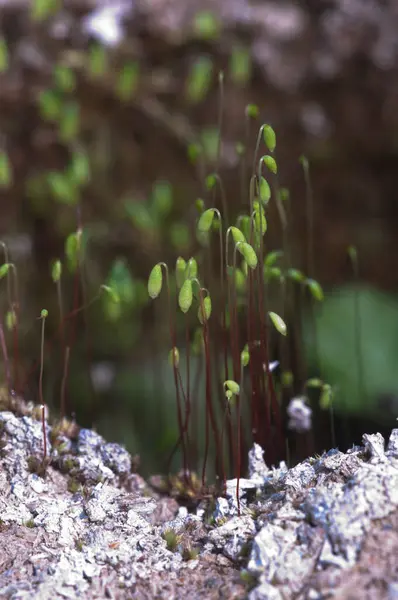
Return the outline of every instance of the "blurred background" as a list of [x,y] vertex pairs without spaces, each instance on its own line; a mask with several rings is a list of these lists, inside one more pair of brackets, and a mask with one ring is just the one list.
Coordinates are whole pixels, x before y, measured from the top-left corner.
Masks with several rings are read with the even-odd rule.
[[[398,4],[389,0],[131,0],[0,0],[0,237],[5,261],[16,264],[18,279],[18,301],[10,274],[0,281],[2,319],[13,373],[13,385],[29,399],[37,401],[42,322],[38,318],[43,307],[50,312],[45,324],[44,399],[56,413],[60,411],[66,347],[70,348],[64,397],[65,413],[140,455],[143,473],[161,470],[165,451],[171,448],[177,436],[173,379],[166,357],[170,348],[164,302],[148,302],[147,277],[153,265],[161,260],[173,265],[178,255],[187,259],[197,251],[195,199],[206,196],[205,178],[215,167],[219,139],[220,71],[224,72],[222,147],[219,168],[230,212],[237,215],[248,203],[241,177],[241,150],[247,130],[246,106],[256,104],[260,114],[249,132],[250,157],[259,126],[266,121],[276,129],[279,180],[289,191],[289,241],[292,267],[307,270],[309,225],[313,218],[313,276],[322,284],[326,299],[309,315],[300,304],[290,317],[299,324],[299,339],[291,339],[292,394],[301,393],[306,377],[320,377],[335,387],[336,437],[349,421],[352,433],[341,442],[350,445],[362,432],[392,427],[398,414],[398,271],[397,267],[398,109]],[[277,211],[271,204],[268,215],[267,248],[283,247]],[[309,159],[314,211],[308,216],[308,188],[299,159],[303,154]],[[81,270],[75,271],[73,249],[79,228],[85,257]],[[101,283],[116,288],[122,301],[117,305],[104,293],[95,302]],[[85,304],[91,305],[68,321],[67,331],[60,331],[60,317]],[[13,301],[18,303],[18,341],[13,333]],[[54,282],[53,264],[62,261],[62,278]]]

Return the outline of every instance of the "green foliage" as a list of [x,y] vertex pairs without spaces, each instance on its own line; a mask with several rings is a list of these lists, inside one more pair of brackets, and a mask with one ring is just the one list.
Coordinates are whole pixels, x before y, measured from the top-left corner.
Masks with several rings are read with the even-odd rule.
[[306,285],[307,285],[310,291],[313,298],[318,301],[323,301],[324,297],[323,291],[321,285],[316,281],[312,279],[307,279],[306,281]]
[[148,283],[148,293],[150,298],[154,299],[159,296],[162,288],[162,284],[163,278],[162,273],[162,269],[160,264],[156,264],[153,268],[149,276]]
[[6,41],[4,37],[0,36],[0,74],[4,73],[8,70],[9,66],[9,58],[8,49]]
[[257,105],[253,104],[248,104],[246,107],[245,112],[247,117],[254,120],[258,118],[259,116],[259,109]]
[[74,72],[72,68],[65,65],[60,64],[56,64],[54,68],[54,82],[57,89],[62,92],[70,93],[74,92],[76,85],[76,77]]
[[236,245],[240,242],[244,243],[246,242],[246,238],[242,231],[238,228],[233,226],[230,229],[231,234]]
[[68,177],[67,173],[54,171],[47,173],[47,181],[49,188],[51,194],[56,201],[62,203],[69,205],[77,205],[79,198],[77,189],[70,177]]
[[211,208],[204,211],[201,215],[199,219],[197,227],[198,231],[202,233],[206,233],[209,232],[212,226],[215,214],[215,210]]
[[240,357],[243,368],[244,367],[248,366],[248,365],[250,361],[250,354],[248,349],[248,345],[246,344],[241,353]]
[[181,257],[178,257],[176,261],[176,267],[175,271],[176,275],[176,279],[177,287],[180,288],[185,280],[186,274],[186,269],[187,265],[185,260]]
[[128,215],[131,220],[132,224],[139,230],[145,232],[149,232],[155,230],[155,223],[153,218],[148,207],[144,204],[140,202],[133,200],[125,200],[125,208]]
[[215,14],[210,11],[201,11],[203,12],[198,12],[195,16],[193,25],[195,34],[200,38],[208,40],[215,40],[220,36],[221,26],[219,21]]
[[257,256],[252,246],[245,242],[240,242],[237,244],[237,248],[244,258],[248,265],[252,269],[256,269],[258,262]]
[[174,366],[177,367],[179,366],[180,356],[179,351],[177,347],[175,347],[171,349],[169,353],[169,362],[170,366]]
[[250,51],[248,48],[241,46],[235,46],[232,51],[229,68],[231,78],[234,83],[238,85],[244,85],[248,83],[251,77],[252,71],[252,64],[251,60]]
[[59,137],[62,142],[67,143],[76,139],[80,128],[80,108],[78,102],[66,102],[62,107],[58,122],[59,126]]
[[[322,367],[322,379],[313,380],[321,389],[326,381],[333,391],[333,406],[337,412],[342,412],[354,415],[373,415],[382,420],[389,417],[383,414],[376,403],[380,393],[398,394],[398,383],[396,375],[396,363],[398,355],[398,339],[396,335],[398,324],[398,304],[394,297],[377,291],[371,288],[346,286],[326,296],[321,308],[317,308],[315,313],[318,348],[318,359]],[[318,361],[310,337],[309,314],[304,320],[305,344],[305,352],[310,364],[314,370]],[[358,308],[355,297],[358,293],[360,322],[359,349],[357,343],[356,320]],[[324,390],[322,402],[327,405],[327,395],[330,391]],[[360,362],[363,366],[362,382]]]
[[66,239],[65,246],[65,253],[69,270],[73,273],[75,272],[79,263],[79,259],[81,250],[81,245],[82,235],[80,231],[71,233]]
[[87,185],[90,181],[91,178],[89,158],[86,152],[81,149],[78,149],[73,152],[71,162],[68,169],[67,174],[70,180],[71,184],[77,187]]
[[0,279],[1,279],[8,275],[9,271],[11,265],[8,263],[4,263],[0,268]]
[[262,157],[262,160],[263,162],[266,166],[273,174],[277,174],[277,164],[275,160],[272,156],[268,155],[266,155]]
[[192,279],[186,279],[181,287],[178,298],[179,307],[183,313],[187,313],[192,305],[193,298]]
[[[219,133],[218,129],[213,127],[209,127],[202,130],[200,140],[201,138],[201,144],[205,157],[211,162],[215,162],[217,155],[219,143]],[[214,188],[215,183],[214,181],[213,186]]]
[[12,169],[8,156],[4,150],[0,150],[0,189],[7,188],[11,186],[13,182],[13,178]]
[[201,302],[198,308],[198,318],[201,324],[203,325],[205,321],[208,321],[210,317],[212,309],[211,299],[210,296],[206,296],[203,300],[203,308]]
[[87,65],[89,73],[93,78],[98,78],[104,76],[108,70],[109,66],[107,53],[105,48],[99,44],[95,43],[90,46],[88,56],[88,60]]
[[44,21],[53,16],[61,9],[60,0],[33,0],[31,4],[31,18],[35,21],[39,22]]
[[139,64],[136,60],[135,62],[130,62],[124,65],[118,75],[116,87],[116,92],[121,101],[128,102],[134,95],[138,87],[140,70]]
[[57,260],[53,262],[51,269],[51,275],[54,283],[56,283],[60,281],[62,273],[62,264],[60,260]]
[[208,56],[202,56],[197,58],[191,67],[186,84],[186,95],[189,101],[193,103],[197,103],[203,100],[209,91],[213,76],[213,62]]
[[51,89],[46,89],[41,91],[38,97],[38,103],[39,107],[40,115],[45,121],[54,122],[58,120],[61,114],[62,108],[62,98],[60,93]]
[[262,202],[266,204],[268,203],[271,197],[271,190],[269,184],[265,178],[261,176],[259,182],[259,195]]
[[154,184],[152,195],[152,205],[155,213],[158,218],[162,219],[169,215],[173,207],[173,193],[171,184],[167,181],[159,181]]
[[264,142],[269,151],[273,153],[275,149],[276,145],[276,136],[275,132],[271,126],[269,125],[264,125],[263,128],[263,134]]
[[270,311],[268,314],[275,328],[281,335],[286,336],[287,334],[287,327],[284,321],[279,315],[274,312]]

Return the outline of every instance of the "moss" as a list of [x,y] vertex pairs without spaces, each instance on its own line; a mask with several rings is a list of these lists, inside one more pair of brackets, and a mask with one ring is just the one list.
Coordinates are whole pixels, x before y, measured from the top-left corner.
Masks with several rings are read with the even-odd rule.
[[74,494],[75,493],[79,492],[81,489],[81,485],[79,481],[75,478],[70,478],[68,481],[67,488],[69,492]]
[[46,470],[51,460],[47,457],[46,461],[34,455],[32,455],[27,458],[28,469],[30,473],[34,473],[40,476],[40,477],[44,477],[46,473]]
[[25,526],[29,528],[33,528],[35,527],[35,523],[33,518],[30,519],[24,523]]
[[178,547],[181,542],[181,536],[176,533],[173,529],[168,529],[163,532],[162,536],[164,540],[165,540],[167,545],[167,549],[171,551],[171,552],[175,552],[178,548]]
[[199,554],[199,549],[195,547],[192,546],[190,542],[188,542],[185,546],[182,551],[182,558],[186,561],[193,560],[197,558]]
[[77,551],[82,552],[85,544],[84,540],[82,538],[78,538],[75,542],[75,547]]

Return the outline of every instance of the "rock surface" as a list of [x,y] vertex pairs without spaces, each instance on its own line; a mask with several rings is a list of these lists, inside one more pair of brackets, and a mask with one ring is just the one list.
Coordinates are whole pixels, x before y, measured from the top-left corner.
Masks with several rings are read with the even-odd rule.
[[[339,597],[393,599],[398,583],[398,565],[394,557],[398,552],[398,429],[394,430],[387,445],[379,434],[363,436],[364,445],[343,453],[333,450],[288,469],[284,463],[272,470],[265,465],[260,448],[255,446],[249,456],[250,479],[243,479],[240,488],[240,516],[236,499],[236,480],[227,482],[226,497],[211,502],[204,500],[191,512],[170,498],[156,494],[141,477],[131,472],[131,458],[121,446],[106,443],[96,432],[74,427],[44,425],[26,410],[24,415],[8,411],[0,412],[0,597],[17,600],[27,598],[185,598],[223,598],[278,599]],[[44,431],[47,438],[48,453],[42,470]]]

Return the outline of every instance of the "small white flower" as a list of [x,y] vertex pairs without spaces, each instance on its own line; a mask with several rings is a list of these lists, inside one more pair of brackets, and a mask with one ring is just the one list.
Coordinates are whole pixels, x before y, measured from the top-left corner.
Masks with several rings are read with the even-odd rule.
[[86,33],[92,36],[97,40],[101,42],[106,46],[113,47],[118,45],[122,40],[124,33],[121,21],[126,11],[124,6],[120,4],[108,5],[95,10],[84,19],[83,26]]
[[312,426],[312,410],[306,403],[306,398],[303,396],[297,397],[291,399],[287,408],[287,413],[289,417],[288,428],[291,430],[302,433],[310,430]]

